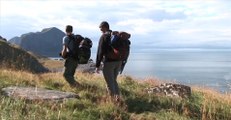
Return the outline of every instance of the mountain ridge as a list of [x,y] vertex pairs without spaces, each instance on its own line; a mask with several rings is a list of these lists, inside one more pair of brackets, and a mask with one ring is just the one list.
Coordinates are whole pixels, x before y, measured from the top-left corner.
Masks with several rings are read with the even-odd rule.
[[55,27],[51,27],[49,28],[45,28],[39,32],[31,32],[23,34],[19,37],[15,37],[9,40],[10,43],[18,45],[27,51],[30,51],[39,55],[45,56],[48,57],[57,57],[62,48],[62,39],[65,35],[65,33],[57,28]]

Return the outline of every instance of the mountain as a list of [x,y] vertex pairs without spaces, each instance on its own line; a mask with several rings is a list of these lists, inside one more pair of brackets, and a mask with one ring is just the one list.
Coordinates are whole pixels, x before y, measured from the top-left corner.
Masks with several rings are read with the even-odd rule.
[[10,43],[16,44],[23,48],[24,50],[34,52],[32,53],[38,54],[43,56],[52,57],[57,57],[59,52],[62,50],[62,39],[65,35],[65,33],[55,27],[50,27],[52,28],[46,28],[39,32],[34,33],[32,32],[24,34],[19,37],[15,37],[9,40]]
[[4,68],[18,70],[28,71],[34,73],[48,72],[48,69],[43,66],[42,64],[38,62],[37,58],[32,54],[31,54],[17,46],[13,45],[11,45],[5,41],[4,41],[0,39],[0,63],[1,69]]
[[19,37],[15,37],[11,39],[10,38],[9,42],[17,45],[20,45],[21,41],[21,38]]

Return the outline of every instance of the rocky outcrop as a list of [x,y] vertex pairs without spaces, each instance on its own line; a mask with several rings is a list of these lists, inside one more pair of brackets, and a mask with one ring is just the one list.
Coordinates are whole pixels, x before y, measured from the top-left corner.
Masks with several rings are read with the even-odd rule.
[[77,68],[77,71],[85,73],[94,73],[95,71],[95,67],[96,69],[95,65],[97,65],[93,62],[94,61],[90,59],[88,63],[86,64],[79,64]]
[[7,41],[6,39],[1,36],[0,35],[0,40]]
[[179,97],[186,98],[190,96],[191,96],[191,88],[189,86],[178,84],[168,83],[164,83],[166,84],[161,84],[160,86],[150,87],[151,88],[147,88],[144,90],[148,92],[146,93],[153,94],[162,95],[174,97]]
[[49,90],[41,88],[33,87],[6,87],[8,88],[3,88],[2,90],[5,95],[14,99],[22,99],[34,101],[43,100],[48,100],[59,101],[72,98],[78,98],[80,97],[76,94],[71,92],[65,92],[53,90]]

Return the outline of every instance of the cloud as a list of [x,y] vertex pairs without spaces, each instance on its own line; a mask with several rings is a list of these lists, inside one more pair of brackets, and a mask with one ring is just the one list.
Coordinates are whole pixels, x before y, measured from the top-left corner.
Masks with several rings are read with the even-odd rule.
[[160,1],[162,0],[153,1],[149,0],[144,2],[140,0],[130,1],[123,1],[117,0],[107,1],[103,0],[99,1],[82,1],[66,0],[68,1],[60,0],[35,0],[31,1],[21,0],[3,0],[1,3],[1,15],[0,30],[1,36],[5,37],[9,39],[15,36],[19,36],[23,33],[40,31],[44,28],[51,27],[56,27],[63,30],[68,23],[74,26],[74,32],[86,36],[93,38],[96,44],[101,33],[99,30],[98,26],[101,21],[105,20],[109,22],[112,30],[119,30],[126,31],[132,34],[133,46],[148,46],[153,47],[164,46],[183,45],[187,46],[214,41],[222,41],[231,42],[231,31],[229,26],[231,26],[231,9],[230,7],[231,1],[225,0],[197,1],[186,0],[170,1]]

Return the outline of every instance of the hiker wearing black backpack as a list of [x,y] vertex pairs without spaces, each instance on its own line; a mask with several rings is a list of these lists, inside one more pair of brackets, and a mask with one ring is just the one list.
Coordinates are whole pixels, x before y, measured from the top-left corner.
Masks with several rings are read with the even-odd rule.
[[121,56],[116,54],[120,52],[115,50],[117,49],[113,49],[116,48],[118,46],[118,42],[115,41],[115,45],[111,40],[112,36],[112,32],[110,29],[108,22],[105,21],[101,22],[101,23],[99,27],[102,32],[102,34],[99,40],[97,53],[96,60],[96,72],[99,73],[99,68],[101,64],[102,61],[103,63],[103,75],[106,82],[108,91],[109,93],[115,101],[120,101],[120,94],[119,87],[117,81],[117,77],[121,69],[122,63],[123,60],[120,58]]
[[[75,80],[74,76],[76,69],[78,65],[78,58],[76,57],[78,53],[77,52],[75,44],[75,40],[74,42],[76,36],[72,33],[73,29],[74,28],[70,25],[67,25],[66,28],[66,34],[63,38],[63,48],[61,54],[62,57],[65,58],[65,61],[64,65],[65,69],[63,75],[65,79],[69,84],[72,87],[80,87],[81,85]],[[82,38],[81,38],[79,39],[84,39]]]

